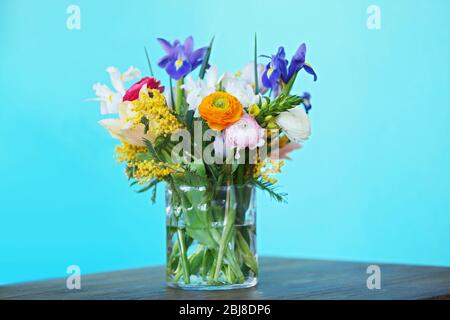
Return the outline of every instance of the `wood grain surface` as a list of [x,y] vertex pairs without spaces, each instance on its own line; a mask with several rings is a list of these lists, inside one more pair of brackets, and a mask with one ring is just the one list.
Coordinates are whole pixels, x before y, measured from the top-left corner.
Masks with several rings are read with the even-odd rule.
[[378,264],[381,269],[381,290],[369,290],[366,285],[368,263],[360,263],[274,258],[261,258],[261,273],[258,287],[240,290],[222,291],[185,291],[167,288],[165,284],[165,267],[153,267],[87,275],[82,275],[81,280],[82,290],[67,290],[65,279],[59,279],[6,286],[0,286],[0,299],[64,300],[85,299],[187,299],[191,300],[202,299],[229,300],[240,299],[252,300],[257,299],[287,299],[291,300],[304,299],[338,299],[342,300],[357,299],[450,299],[450,268]]

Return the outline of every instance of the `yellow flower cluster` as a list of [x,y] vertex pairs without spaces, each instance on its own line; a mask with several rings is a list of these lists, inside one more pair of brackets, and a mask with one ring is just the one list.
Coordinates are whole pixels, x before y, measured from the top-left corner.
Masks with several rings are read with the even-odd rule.
[[139,184],[144,184],[154,179],[162,180],[168,176],[172,174],[181,174],[182,170],[181,165],[173,165],[161,162],[157,162],[153,160],[145,160],[147,161],[137,162],[133,176],[137,180]]
[[145,153],[147,152],[147,148],[143,146],[137,146],[129,144],[125,142],[122,142],[122,146],[119,145],[115,147],[115,150],[117,154],[117,158],[119,162],[130,162],[136,160],[136,155],[139,153]]
[[181,124],[173,114],[167,104],[164,95],[159,92],[161,91],[154,89],[149,89],[149,95],[142,93],[138,100],[133,101],[132,111],[134,114],[131,120],[135,126],[141,123],[141,120],[144,116],[149,122],[149,130],[150,134],[157,137],[157,136],[170,134],[183,126]]
[[273,184],[277,183],[279,181],[278,180],[270,176],[276,174],[281,173],[281,169],[284,165],[284,161],[282,161],[268,158],[263,161],[258,161],[255,166],[254,169],[254,177],[256,178],[261,177],[263,181],[269,182]]

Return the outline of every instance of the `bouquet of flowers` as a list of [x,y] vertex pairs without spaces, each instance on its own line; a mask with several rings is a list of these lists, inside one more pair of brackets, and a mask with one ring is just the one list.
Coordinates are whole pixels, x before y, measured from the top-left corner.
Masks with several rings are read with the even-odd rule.
[[[282,46],[273,56],[258,55],[255,36],[253,61],[237,72],[219,75],[217,67],[209,64],[214,41],[205,47],[195,50],[193,38],[189,37],[182,43],[177,40],[172,43],[163,39],[157,39],[165,54],[157,63],[169,76],[168,86],[162,86],[161,81],[154,78],[148,52],[146,52],[150,75],[142,78],[140,71],[132,66],[124,74],[114,67],[107,68],[114,90],[102,84],[95,84],[94,89],[103,114],[118,114],[115,118],[104,119],[99,122],[121,143],[116,148],[118,162],[124,163],[126,175],[137,192],[150,191],[155,202],[157,186],[164,181],[166,185],[167,245],[167,279],[170,286],[184,288],[220,289],[247,287],[257,284],[258,267],[255,238],[255,188],[260,188],[277,201],[284,201],[286,194],[277,192],[275,174],[280,174],[284,159],[289,159],[290,152],[301,147],[301,143],[310,137],[310,124],[308,114],[311,109],[310,94],[295,95],[290,92],[301,70],[317,79],[316,73],[306,61],[306,46],[302,43],[289,62]],[[134,79],[141,79],[126,89],[125,83]],[[257,59],[266,60],[266,64],[258,64]],[[198,78],[193,77],[198,69]]]

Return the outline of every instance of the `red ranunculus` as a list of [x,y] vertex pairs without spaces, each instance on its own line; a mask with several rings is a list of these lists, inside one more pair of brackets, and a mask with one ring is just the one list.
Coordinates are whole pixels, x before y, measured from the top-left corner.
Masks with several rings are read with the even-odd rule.
[[132,85],[125,94],[123,98],[123,101],[133,101],[138,99],[139,97],[139,93],[142,87],[142,86],[147,85],[148,90],[149,89],[156,89],[160,91],[161,93],[165,90],[164,86],[160,86],[160,81],[152,77],[144,77],[138,82]]

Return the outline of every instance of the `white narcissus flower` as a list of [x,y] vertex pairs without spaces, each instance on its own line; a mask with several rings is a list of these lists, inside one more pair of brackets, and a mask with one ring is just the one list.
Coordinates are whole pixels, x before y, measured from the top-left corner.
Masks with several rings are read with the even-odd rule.
[[311,133],[311,130],[309,118],[303,107],[297,107],[284,112],[283,112],[276,118],[276,122],[280,127],[286,134],[290,140],[298,143],[308,139]]
[[117,113],[120,105],[122,104],[123,97],[126,91],[124,83],[133,79],[141,77],[141,72],[137,68],[131,67],[123,74],[115,67],[110,67],[106,69],[110,76],[111,82],[116,92],[112,91],[108,86],[98,83],[93,86],[93,90],[94,90],[97,97],[93,100],[100,102],[101,108],[101,114],[108,114]]
[[[258,103],[261,96],[254,93],[254,70],[253,73],[253,77],[250,73],[250,67],[246,67],[235,75],[229,72],[219,77],[217,66],[211,66],[206,72],[204,79],[193,80],[190,75],[186,77],[183,89],[185,90],[186,98],[190,110],[196,110],[196,116],[199,116],[197,109],[200,104],[205,97],[217,91],[220,87],[226,92],[236,97],[244,107],[249,107],[250,105]],[[261,77],[264,70],[265,69],[261,69]],[[253,68],[253,63],[248,64]]]
[[202,81],[202,79],[194,80],[190,75],[186,77],[183,87],[185,91],[186,96],[186,100],[189,106],[189,110],[195,110],[195,115],[199,117],[198,111],[198,107],[204,98],[209,95],[217,91],[217,88],[221,80],[218,77],[218,70],[216,66],[211,66],[206,72],[205,77]]
[[234,78],[227,78],[223,86],[225,91],[230,94],[236,97],[241,103],[243,107],[250,107],[250,105],[258,103],[260,99],[260,95],[256,95],[253,88],[248,84],[246,84],[243,80],[238,77]]
[[[252,61],[247,64],[241,71],[241,77],[248,85],[249,83],[254,90],[256,86],[255,79],[254,62]],[[264,87],[263,83],[262,82],[262,76],[265,72],[266,66],[262,64],[258,64],[257,67],[258,79],[259,91],[262,95],[263,94],[268,91],[268,88]]]

